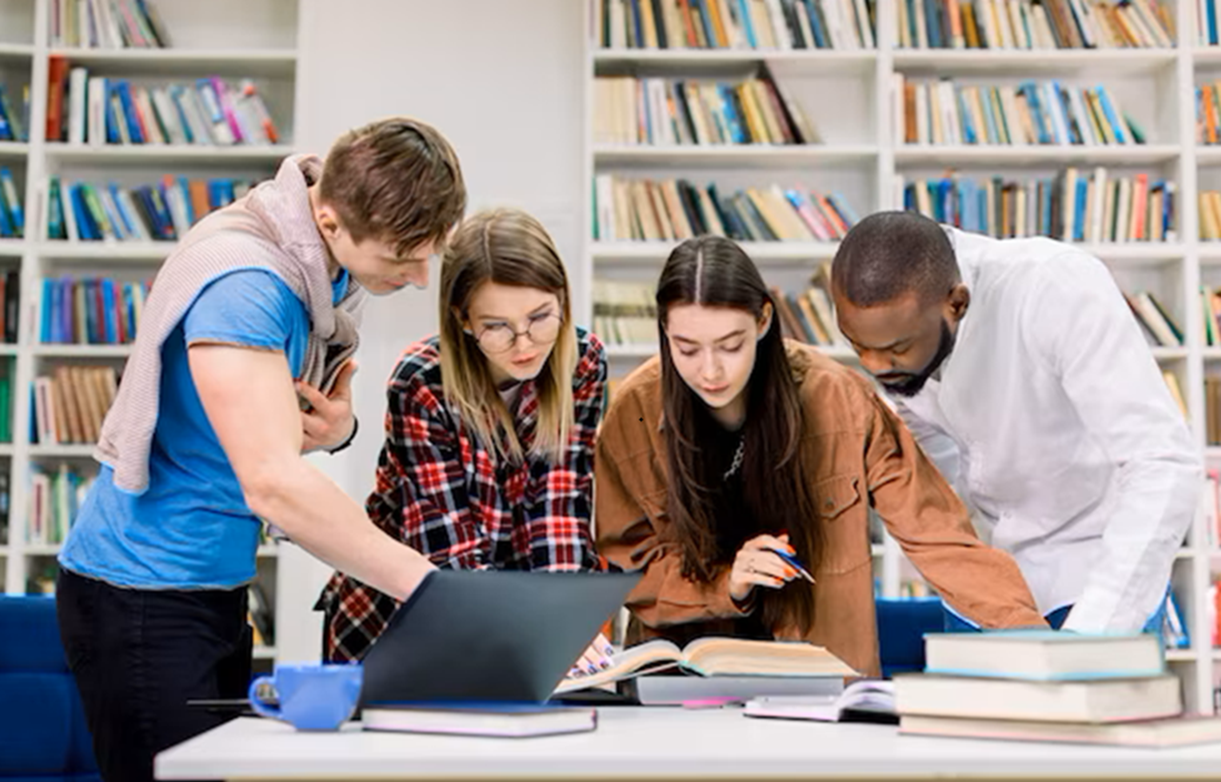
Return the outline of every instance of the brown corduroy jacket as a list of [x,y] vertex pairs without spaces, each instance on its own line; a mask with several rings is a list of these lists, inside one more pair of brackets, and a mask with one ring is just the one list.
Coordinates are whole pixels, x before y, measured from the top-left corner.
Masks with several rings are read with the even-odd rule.
[[[796,581],[787,588],[812,588],[815,599],[815,624],[804,636],[793,621],[770,629],[777,639],[806,640],[825,647],[864,675],[879,675],[872,561],[867,514],[871,505],[922,575],[955,610],[986,628],[1046,625],[1018,568],[1010,555],[981,543],[972,530],[965,507],[917,445],[900,419],[880,400],[866,379],[807,346],[788,342],[788,354],[805,412],[804,453],[813,473],[809,477],[825,543],[813,586]],[[703,634],[720,634],[742,615],[729,598],[727,565],[707,584],[682,576],[680,549],[667,514],[667,470],[664,450],[660,361],[655,357],[629,376],[616,391],[599,433],[596,460],[596,533],[599,552],[624,569],[644,569],[644,576],[627,603],[647,635],[685,639],[694,623]]]

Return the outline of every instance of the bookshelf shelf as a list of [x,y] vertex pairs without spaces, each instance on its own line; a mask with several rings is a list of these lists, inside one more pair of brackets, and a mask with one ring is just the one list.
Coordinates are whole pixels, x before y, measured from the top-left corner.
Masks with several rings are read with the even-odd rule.
[[279,552],[277,544],[265,544],[259,546],[257,550],[257,557],[261,559],[272,559],[277,557]]
[[18,345],[0,343],[0,357],[14,357],[18,355],[20,351],[20,349]]
[[644,360],[656,354],[659,348],[657,344],[645,344],[641,345],[627,344],[617,344],[613,345],[607,344],[605,348],[608,359],[631,359]]
[[0,239],[0,258],[20,258],[27,249],[27,245],[25,241],[18,239]]
[[1188,348],[1184,347],[1152,347],[1151,351],[1155,359],[1160,362],[1182,360],[1187,358],[1189,353]]
[[1168,163],[1180,157],[1180,146],[1168,145],[1115,145],[1103,146],[1065,145],[1035,145],[1013,146],[991,145],[905,145],[896,147],[894,153],[896,164],[909,165],[921,164],[931,166],[962,165],[1005,165],[1020,166],[1086,164],[1150,165]]
[[92,458],[93,452],[95,448],[95,444],[61,444],[45,445],[33,444],[29,446],[30,458],[50,459],[55,458]]
[[872,543],[870,547],[871,556],[876,558],[884,556],[885,552],[885,545],[881,543]]
[[879,152],[877,146],[805,145],[659,146],[613,146],[603,145],[595,148],[594,155],[597,164],[679,167],[683,166],[758,167],[793,168],[817,163],[830,164],[834,163],[863,164],[872,162]]
[[1221,47],[1215,46],[1209,47],[1196,47],[1190,51],[1193,63],[1197,68],[1221,67]]
[[1205,449],[1205,458],[1212,460],[1221,460],[1221,447],[1215,446],[1210,446]]
[[0,161],[28,156],[30,145],[24,142],[2,141],[0,144]]
[[65,240],[44,242],[37,246],[40,256],[47,260],[64,261],[109,261],[158,262],[165,259],[175,246],[174,242],[113,242]]
[[1129,243],[1080,244],[1076,246],[1108,263],[1139,266],[1180,261],[1185,257],[1187,251],[1184,245],[1176,243],[1145,243],[1133,242]]
[[1195,152],[1197,163],[1201,166],[1212,166],[1221,165],[1221,145],[1197,145]]
[[34,356],[45,358],[90,358],[95,359],[118,358],[127,358],[132,352],[132,345],[110,345],[40,344],[33,346],[32,352]]
[[297,51],[292,49],[219,50],[199,49],[75,49],[52,49],[49,54],[66,58],[72,65],[117,71],[127,74],[176,75],[180,74],[196,76],[213,75],[253,76],[258,75],[292,75],[297,61]]
[[14,453],[14,448],[12,444],[6,443],[4,444],[0,444],[0,458],[11,458]]
[[[742,248],[754,261],[761,263],[792,262],[799,263],[810,260],[828,260],[832,258],[838,246],[835,242],[816,243],[800,242],[742,242]],[[594,243],[591,250],[595,261],[638,261],[663,263],[678,242],[634,242]]]
[[276,659],[277,653],[276,647],[272,646],[255,646],[252,651],[252,658],[258,660],[272,660]]
[[985,57],[977,50],[930,50],[896,50],[893,55],[894,68],[898,71],[919,71],[968,75],[973,74],[998,74],[1005,75],[1020,72],[1024,75],[1058,74],[1080,72],[1098,72],[1113,76],[1121,74],[1128,75],[1154,72],[1173,66],[1177,61],[1177,51],[1172,49],[1135,49],[1043,50],[988,50]]
[[[1202,353],[1202,357],[1204,361],[1209,362],[1221,361],[1221,348],[1215,347],[1206,347],[1201,349]],[[1219,454],[1221,454],[1221,449],[1219,449]]]
[[9,546],[0,546],[0,558],[5,558],[9,556]]
[[1194,649],[1167,649],[1165,652],[1165,658],[1167,662],[1195,662],[1198,656]]
[[600,70],[614,68],[647,68],[653,71],[673,70],[696,71],[737,66],[751,66],[765,62],[774,70],[789,74],[805,71],[820,73],[832,68],[841,73],[865,73],[874,68],[878,58],[875,50],[825,50],[803,51],[757,50],[718,50],[604,49],[594,52],[594,65]]
[[28,556],[57,556],[61,548],[60,544],[39,544],[27,543],[24,548],[24,553]]
[[8,63],[31,58],[34,53],[34,48],[32,45],[22,44],[0,43],[0,62]]
[[91,146],[61,143],[47,143],[45,147],[47,158],[64,163],[115,163],[163,166],[169,164],[230,164],[238,162],[250,162],[264,164],[276,162],[291,153],[291,149],[281,145],[244,145],[227,147],[208,145],[160,145],[156,144]]

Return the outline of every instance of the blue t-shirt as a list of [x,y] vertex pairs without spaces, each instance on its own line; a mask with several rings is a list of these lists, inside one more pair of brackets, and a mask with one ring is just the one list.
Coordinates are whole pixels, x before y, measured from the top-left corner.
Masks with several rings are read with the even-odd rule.
[[[204,411],[189,368],[187,345],[199,341],[227,343],[282,352],[292,377],[300,377],[310,326],[308,308],[277,275],[267,270],[247,269],[229,272],[213,280],[201,292],[163,345],[159,411],[150,450],[148,490],[137,495],[116,487],[111,466],[103,465],[61,552],[58,562],[68,570],[123,586],[147,588],[233,588],[254,579],[260,522],[247,506],[239,482]],[[349,278],[345,271],[334,285],[336,302],[345,293]]]

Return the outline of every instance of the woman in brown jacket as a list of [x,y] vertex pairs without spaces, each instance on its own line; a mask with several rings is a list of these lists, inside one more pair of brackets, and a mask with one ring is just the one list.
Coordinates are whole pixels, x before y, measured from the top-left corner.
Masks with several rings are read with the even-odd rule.
[[[864,378],[806,346],[782,340],[774,304],[755,265],[735,243],[718,236],[686,240],[670,254],[657,288],[661,353],[630,375],[616,391],[600,432],[596,458],[596,527],[599,552],[623,568],[644,570],[644,577],[627,601],[635,619],[629,641],[661,635],[682,644],[705,635],[805,640],[824,646],[864,675],[879,674],[868,509],[874,507],[914,565],[954,611],[984,628],[1046,626],[1015,563],[1007,554],[984,545],[974,536],[965,508],[918,447],[900,420],[882,403]],[[793,554],[814,575],[812,584],[775,552]]]

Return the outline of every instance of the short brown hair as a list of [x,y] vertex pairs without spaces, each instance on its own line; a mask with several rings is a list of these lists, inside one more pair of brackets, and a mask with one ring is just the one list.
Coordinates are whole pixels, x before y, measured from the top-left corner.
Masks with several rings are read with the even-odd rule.
[[391,117],[347,132],[337,140],[327,154],[319,186],[319,199],[335,209],[355,243],[371,237],[392,244],[403,257],[412,249],[429,240],[442,244],[451,229],[461,218],[466,206],[466,191],[457,156],[451,146],[436,129],[425,123],[405,117]]

